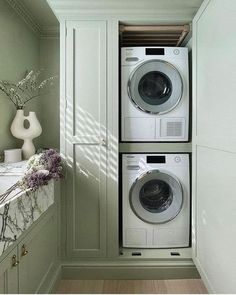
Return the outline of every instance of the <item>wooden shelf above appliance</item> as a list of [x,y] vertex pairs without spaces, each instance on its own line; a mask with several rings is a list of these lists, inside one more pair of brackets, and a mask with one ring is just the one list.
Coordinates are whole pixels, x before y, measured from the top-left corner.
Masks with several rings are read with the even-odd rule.
[[122,47],[137,46],[180,46],[190,31],[190,25],[155,25],[157,26],[150,25],[146,26],[120,25],[120,35]]

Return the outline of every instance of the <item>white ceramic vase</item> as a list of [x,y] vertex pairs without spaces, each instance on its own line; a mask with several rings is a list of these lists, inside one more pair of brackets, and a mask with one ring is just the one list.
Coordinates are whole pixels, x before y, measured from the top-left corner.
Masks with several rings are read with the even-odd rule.
[[[24,145],[23,143],[22,150],[24,159],[28,159],[33,155],[35,154],[35,148],[33,143],[33,139],[37,137],[42,133],[42,129],[40,124],[36,116],[35,112],[29,112],[29,116],[24,116],[24,114],[23,110],[17,110],[17,112],[10,129],[13,136],[19,139],[25,140],[24,141]],[[24,126],[24,122],[26,119],[29,123],[29,128],[25,128]]]

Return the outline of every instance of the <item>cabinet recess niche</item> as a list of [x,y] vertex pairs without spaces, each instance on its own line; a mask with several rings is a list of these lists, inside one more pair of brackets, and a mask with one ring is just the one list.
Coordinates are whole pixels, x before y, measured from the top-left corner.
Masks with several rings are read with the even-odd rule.
[[[67,233],[63,236],[67,246],[67,257],[71,260],[76,257],[80,258],[112,258],[119,267],[121,261],[133,266],[136,262],[143,265],[146,271],[153,270],[148,259],[152,259],[152,263],[161,265],[161,272],[168,268],[173,275],[173,265],[186,269],[186,265],[196,266],[210,293],[235,293],[235,200],[235,178],[236,144],[235,132],[236,127],[235,112],[235,70],[236,66],[235,49],[236,0],[178,0],[174,1],[156,0],[137,0],[128,2],[111,0],[96,1],[68,0],[47,0],[61,23],[61,113],[61,150],[67,161],[68,172],[65,191],[66,215]],[[179,144],[176,152],[192,152],[192,249],[187,256],[171,257],[164,254],[164,249],[155,250],[159,256],[154,256],[132,257],[128,255],[119,256],[118,225],[119,175],[118,166],[119,144],[118,140],[119,126],[118,106],[119,96],[119,23],[133,25],[192,24],[193,30],[192,38],[193,66],[193,107],[192,147],[186,143],[187,147]],[[150,143],[148,149],[141,143],[134,148],[129,144],[123,143],[120,150],[124,152],[174,152],[167,143]],[[226,205],[222,206],[222,198],[225,194],[227,198]],[[94,264],[105,260],[93,259]],[[121,268],[116,267],[116,275]]]
[[[66,199],[67,232],[66,237],[66,254],[68,258],[72,257],[83,258],[119,257],[119,250],[121,243],[119,236],[119,173],[118,165],[119,151],[119,74],[120,70],[119,61],[119,35],[122,27],[125,31],[124,22],[118,20],[104,19],[95,17],[91,20],[78,17],[78,20],[65,20],[63,27],[65,38],[62,43],[62,57],[65,53],[65,62],[62,66],[65,70],[65,87],[61,86],[66,98],[66,108],[62,136],[62,149],[67,160]],[[177,36],[174,42],[179,39],[185,26],[181,26],[177,28]],[[140,26],[141,30],[147,26]]]
[[[119,203],[118,189],[119,185],[118,156],[119,111],[118,107],[119,101],[119,41],[119,20],[100,20],[89,20],[65,21],[65,42],[64,46],[65,58],[65,89],[66,105],[64,133],[62,139],[65,135],[65,153],[68,164],[68,173],[66,181],[67,225],[67,256],[80,258],[93,257],[119,257]],[[184,25],[178,30],[183,30]]]

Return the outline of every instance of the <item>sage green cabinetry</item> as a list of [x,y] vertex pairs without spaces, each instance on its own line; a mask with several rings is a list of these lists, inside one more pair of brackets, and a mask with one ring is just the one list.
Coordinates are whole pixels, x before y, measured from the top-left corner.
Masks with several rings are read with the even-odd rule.
[[107,100],[109,89],[109,72],[107,48],[108,46],[108,22],[105,20],[80,20],[76,21],[66,21],[65,53],[65,79],[66,83],[65,92],[66,101],[65,122],[65,155],[67,164],[66,189],[67,219],[67,253],[68,257],[106,257],[107,253],[106,243],[107,239],[107,188],[109,176],[108,161],[109,153],[110,137],[108,130],[108,110]]
[[48,293],[50,290],[53,283],[57,267],[57,217],[55,208],[53,206],[45,213],[39,219],[29,230],[23,234],[16,243],[14,248],[7,254],[3,254],[4,258],[0,263],[0,293],[4,294],[19,293]]
[[14,294],[18,293],[18,265],[17,267],[18,261],[17,262],[18,257],[17,248],[16,246],[3,260],[0,264],[0,294]]
[[43,219],[18,245],[19,257],[19,293],[43,293],[48,290],[44,290],[45,283],[50,275],[55,263],[57,256],[56,218],[54,214],[51,214]]

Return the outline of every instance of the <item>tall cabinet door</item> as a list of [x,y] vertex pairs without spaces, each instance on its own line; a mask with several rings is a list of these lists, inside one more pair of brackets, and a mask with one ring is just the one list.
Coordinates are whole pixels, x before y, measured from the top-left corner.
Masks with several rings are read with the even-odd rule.
[[193,104],[194,121],[193,130],[193,172],[194,228],[193,235],[195,263],[209,291],[215,293],[236,293],[236,254],[235,250],[236,238],[236,195],[235,191],[236,179],[236,117],[235,113],[236,107],[236,40],[235,36],[236,20],[236,0],[209,0],[204,2],[194,20],[193,27],[193,78],[194,99]]
[[68,21],[66,24],[67,31],[66,42],[66,102],[65,131],[67,168],[66,187],[67,208],[68,222],[67,227],[68,255],[78,257],[101,257],[105,256],[106,250],[106,185],[107,163],[107,126],[106,103],[107,97],[106,68],[107,64],[106,51],[106,21]]

